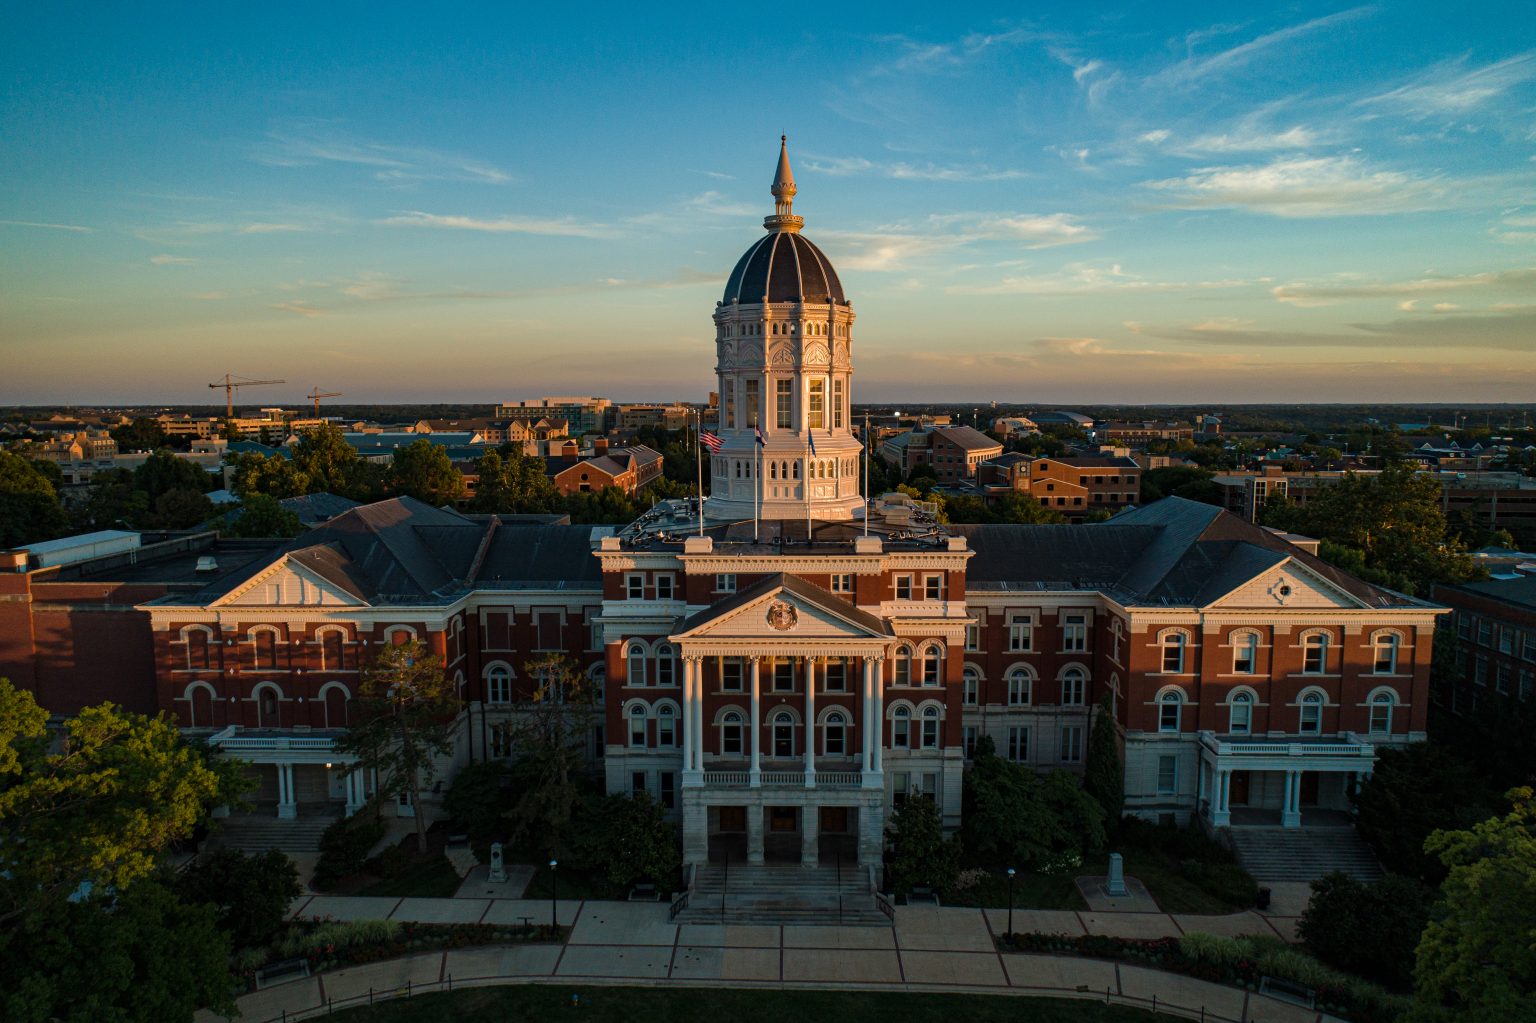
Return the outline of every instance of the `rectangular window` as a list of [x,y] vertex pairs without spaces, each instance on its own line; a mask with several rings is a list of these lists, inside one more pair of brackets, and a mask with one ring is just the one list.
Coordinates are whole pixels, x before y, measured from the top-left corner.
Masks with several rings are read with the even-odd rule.
[[512,734],[510,729],[499,725],[491,728],[492,756],[496,758],[502,758],[509,757],[512,752]]
[[1067,614],[1064,619],[1062,630],[1062,652],[1085,652],[1087,648],[1087,616],[1083,614]]
[[1457,612],[1455,616],[1457,632],[1458,637],[1464,639],[1470,639],[1472,631],[1472,617],[1465,612]]
[[632,772],[631,781],[631,793],[633,797],[647,792],[647,781],[646,772],[639,771],[637,772]]
[[1083,746],[1083,726],[1064,726],[1062,733],[1061,760],[1066,763],[1077,763],[1082,760]]
[[559,612],[538,612],[535,617],[538,649],[544,651],[558,651],[563,649],[561,630],[561,617]]
[[795,673],[795,667],[794,662],[786,658],[777,658],[773,664],[773,692],[790,692],[794,691]]
[[825,380],[817,378],[809,380],[809,394],[807,424],[809,429],[826,429],[825,404],[826,397],[825,390]]
[[657,715],[657,746],[663,748],[675,747],[676,743],[675,716],[669,713],[670,708],[662,708],[662,712]]
[[1251,674],[1256,672],[1258,637],[1250,632],[1234,638],[1234,661],[1233,672],[1237,674]]
[[970,725],[963,726],[963,754],[966,759],[972,759],[974,755],[978,739],[978,726]]
[[824,665],[825,676],[823,685],[826,692],[845,692],[847,688],[847,662],[842,658],[829,658]]
[[1514,631],[1510,627],[1500,625],[1498,632],[1498,649],[1500,653],[1508,655],[1514,653]]
[[793,429],[792,411],[793,381],[780,379],[776,381],[776,424],[778,429]]
[[943,599],[944,579],[943,575],[937,574],[924,575],[924,597],[928,600],[938,600]]
[[844,381],[838,378],[833,384],[833,429],[842,429],[844,425],[845,404],[844,399]]
[[1020,726],[1008,728],[1007,759],[1011,761],[1021,763],[1028,760],[1028,728]]
[[1074,672],[1062,680],[1062,704],[1069,706],[1081,706],[1084,702],[1084,694],[1085,682],[1082,676]]
[[904,804],[910,791],[910,782],[908,772],[893,772],[892,779],[892,807],[898,807]]
[[978,704],[979,691],[979,679],[968,669],[962,680],[962,704],[972,706]]
[[1015,652],[1028,652],[1032,651],[1033,620],[1029,615],[1012,615],[1009,621],[1009,650]]
[[1528,661],[1536,661],[1536,632],[1528,631],[1523,632],[1522,653],[1522,659]]
[[913,578],[909,575],[899,575],[895,577],[895,596],[897,600],[911,600],[913,596]]
[[720,593],[735,593],[737,588],[736,574],[717,574],[715,577],[715,592]]
[[1496,665],[1495,674],[1495,687],[1497,692],[1501,694],[1509,694],[1512,671],[1508,664],[1500,662]]
[[728,377],[723,384],[723,391],[721,397],[721,408],[724,420],[723,427],[727,429],[734,429],[736,425],[736,415],[734,381]]
[[626,574],[626,595],[629,600],[641,600],[644,596],[644,575],[637,573]]
[[745,383],[746,406],[745,415],[745,425],[749,428],[758,426],[760,419],[760,410],[759,381],[755,379],[747,379]]
[[728,692],[740,692],[743,688],[743,682],[744,668],[742,660],[738,658],[723,658],[720,663],[721,681],[721,690]]
[[659,600],[669,600],[673,598],[674,579],[672,575],[668,574],[659,574],[656,578],[656,598]]
[[979,624],[972,623],[966,626],[965,641],[965,645],[964,649],[969,652],[977,652],[981,651],[981,628]]
[[1484,619],[1478,619],[1477,623],[1478,643],[1485,646],[1491,645],[1493,628],[1491,621]]
[[853,582],[854,576],[850,573],[843,573],[831,575],[831,592],[842,594],[851,594],[854,590]]
[[1157,794],[1162,795],[1173,795],[1177,793],[1177,757],[1170,755],[1159,756],[1158,765]]
[[642,748],[647,745],[647,729],[645,716],[641,715],[630,716],[630,747]]
[[586,636],[587,650],[595,652],[603,650],[602,633],[602,627],[598,619],[600,611],[593,609],[587,609],[584,613],[584,629]]
[[670,810],[676,808],[676,776],[674,772],[659,772],[660,801],[663,807]]

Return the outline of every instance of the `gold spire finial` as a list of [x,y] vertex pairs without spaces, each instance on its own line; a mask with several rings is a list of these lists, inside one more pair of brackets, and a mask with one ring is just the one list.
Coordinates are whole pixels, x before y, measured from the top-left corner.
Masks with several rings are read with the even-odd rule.
[[777,231],[798,231],[803,224],[803,219],[792,214],[793,198],[797,191],[787,152],[787,135],[781,135],[781,149],[771,192],[775,199],[775,215],[764,219],[765,228]]

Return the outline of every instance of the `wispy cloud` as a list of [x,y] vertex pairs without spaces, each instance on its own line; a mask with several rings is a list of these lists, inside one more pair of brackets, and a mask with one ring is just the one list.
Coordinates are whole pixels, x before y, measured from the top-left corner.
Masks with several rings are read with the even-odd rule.
[[385,226],[436,228],[496,233],[510,233],[600,239],[614,237],[618,233],[611,225],[579,221],[568,218],[546,218],[511,216],[489,219],[458,215],[445,215],[416,211],[407,211],[375,222]]
[[722,192],[711,190],[692,197],[685,201],[684,206],[689,211],[719,216],[750,216],[762,214],[764,208],[762,204],[756,206],[741,202],[731,202]]
[[1072,214],[1056,213],[1046,215],[1022,214],[963,213],[931,216],[928,221],[935,226],[956,230],[965,241],[982,239],[1020,241],[1025,242],[1027,248],[1044,248],[1088,242],[1099,238],[1098,233],[1080,222]]
[[929,73],[962,67],[986,55],[989,51],[1052,38],[1031,28],[1020,27],[991,33],[970,33],[956,41],[941,43],[917,41],[904,36],[887,36],[884,41],[896,43],[902,51],[885,66],[892,72]]
[[[1536,268],[1519,268],[1508,270],[1461,275],[1434,275],[1403,281],[1371,281],[1353,280],[1337,282],[1284,284],[1272,288],[1271,293],[1277,301],[1301,307],[1318,307],[1359,299],[1429,296],[1455,291],[1484,290],[1513,294],[1536,294]],[[1411,302],[1398,307],[1406,309]]]
[[1237,208],[1283,217],[1303,218],[1382,214],[1447,208],[1468,202],[1472,198],[1466,189],[1451,189],[1444,179],[1417,178],[1404,172],[1374,169],[1352,156],[1282,158],[1263,165],[1205,167],[1183,177],[1143,182],[1143,186],[1165,196],[1169,206],[1182,209]]
[[1465,57],[1441,64],[1396,88],[1360,101],[1362,105],[1377,105],[1396,108],[1418,117],[1464,114],[1520,84],[1536,78],[1536,51],[1529,51],[1501,61],[1468,69]]
[[1030,176],[1025,171],[987,166],[946,166],[930,164],[919,165],[905,162],[877,162],[859,157],[838,158],[809,158],[804,165],[809,171],[834,176],[874,176],[899,180],[961,182],[1016,180]]
[[1154,293],[1243,288],[1251,286],[1254,282],[1243,280],[1174,281],[1153,279],[1127,271],[1118,263],[1098,263],[1078,262],[1069,264],[1057,272],[1034,275],[1013,275],[992,283],[951,285],[945,289],[947,293],[958,295],[1017,295],[1060,296],[1115,293]]
[[150,257],[148,261],[152,264],[157,266],[174,265],[191,265],[195,264],[199,261],[194,258],[177,256],[166,254],[158,254]]
[[323,311],[305,302],[299,301],[290,301],[273,305],[272,308],[310,318],[315,318],[324,315]]
[[29,228],[55,230],[78,233],[94,233],[94,228],[77,225],[15,220],[0,220],[0,225]]
[[304,232],[312,229],[306,225],[289,222],[253,222],[238,228],[238,234],[262,234]]
[[513,180],[510,174],[486,162],[451,152],[413,146],[403,146],[360,138],[350,134],[333,121],[309,120],[270,130],[265,139],[253,148],[253,159],[268,166],[297,167],[332,163],[350,165],[371,169],[375,179],[385,182],[408,183],[430,180],[450,180],[502,185]]
[[[1154,84],[1170,86],[1187,86],[1207,77],[1237,69],[1281,46],[1303,36],[1359,18],[1374,12],[1375,7],[1363,6],[1339,12],[1273,31],[1223,51],[1205,56],[1190,56],[1151,77]],[[1192,44],[1196,38],[1195,33],[1185,38]]]

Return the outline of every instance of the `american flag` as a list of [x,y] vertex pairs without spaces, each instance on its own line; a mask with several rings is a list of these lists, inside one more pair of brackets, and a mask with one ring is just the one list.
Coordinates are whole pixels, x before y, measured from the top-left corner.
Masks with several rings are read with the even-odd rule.
[[710,449],[712,453],[717,453],[723,448],[723,441],[716,434],[709,432],[702,432],[700,435],[700,440],[702,444]]

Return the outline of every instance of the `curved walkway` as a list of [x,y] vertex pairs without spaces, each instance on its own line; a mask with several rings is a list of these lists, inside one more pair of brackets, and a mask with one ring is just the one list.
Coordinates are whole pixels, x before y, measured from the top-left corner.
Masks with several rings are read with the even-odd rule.
[[[323,1015],[328,1007],[454,986],[521,983],[612,984],[801,988],[853,988],[1086,997],[1157,1009],[1195,1018],[1262,1023],[1316,1023],[1328,1017],[1284,1002],[1166,972],[1080,957],[998,953],[992,939],[1005,928],[1006,910],[899,906],[893,927],[675,925],[668,921],[666,904],[561,901],[556,908],[561,923],[573,926],[568,943],[485,947],[423,954],[325,973],[244,996],[238,1002],[245,1023]],[[373,899],[314,896],[295,904],[295,915],[436,922],[539,923],[549,920],[552,905],[546,900],[460,899]],[[1187,918],[1158,913],[1077,913],[1015,910],[1015,929],[1153,937],[1194,929],[1220,933],[1265,933],[1265,918],[1257,914]],[[219,1019],[204,1012],[199,1021]]]

